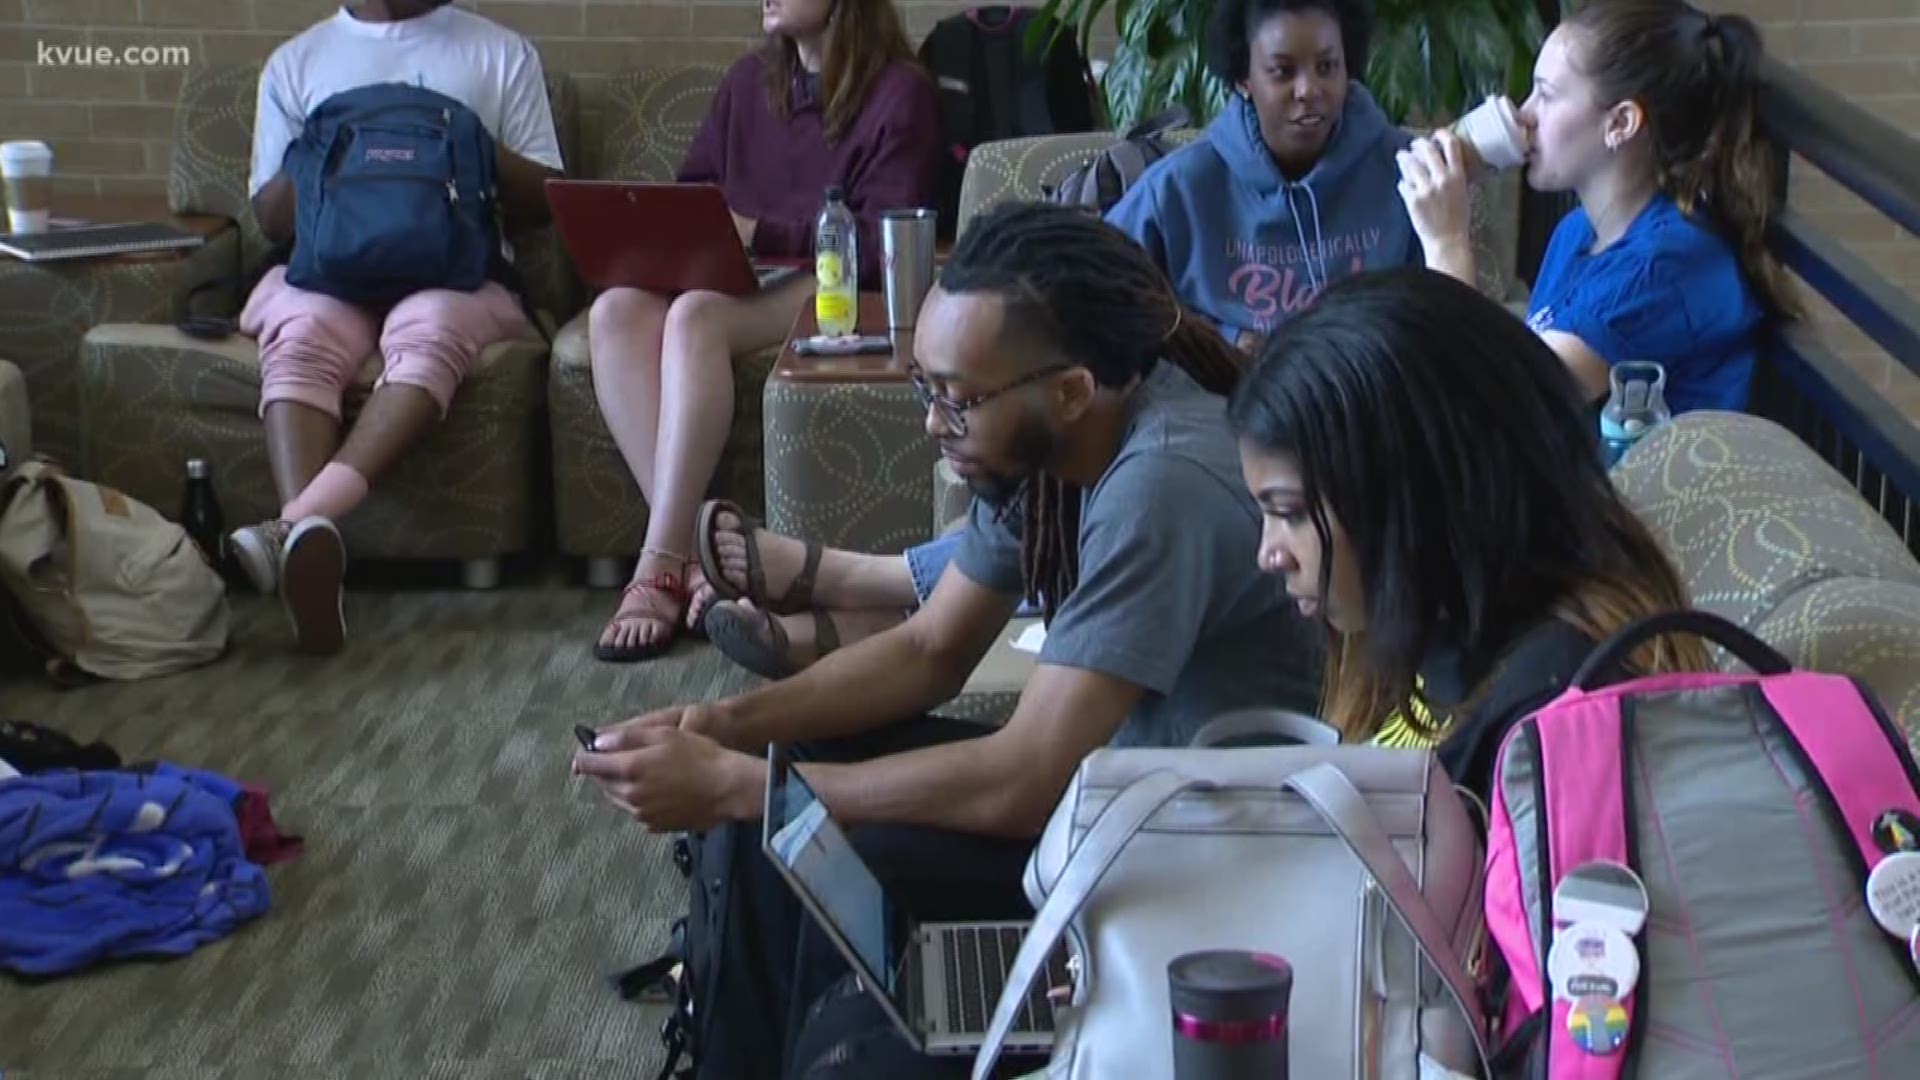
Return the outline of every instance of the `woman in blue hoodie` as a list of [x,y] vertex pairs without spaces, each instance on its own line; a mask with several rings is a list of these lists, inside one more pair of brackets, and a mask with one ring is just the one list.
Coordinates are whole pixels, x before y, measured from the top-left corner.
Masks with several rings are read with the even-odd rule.
[[1422,264],[1425,254],[1397,189],[1396,153],[1411,143],[1411,135],[1394,126],[1359,79],[1365,68],[1372,19],[1365,0],[1219,0],[1209,25],[1208,66],[1236,92],[1200,140],[1172,154],[1146,173],[1109,212],[1108,220],[1142,244],[1166,272],[1183,302],[1212,320],[1223,335],[1249,349],[1335,281],[1365,269]]

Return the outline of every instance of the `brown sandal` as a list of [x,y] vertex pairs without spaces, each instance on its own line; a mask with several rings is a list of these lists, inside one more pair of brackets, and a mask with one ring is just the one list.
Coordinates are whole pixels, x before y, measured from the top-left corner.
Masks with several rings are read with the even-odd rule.
[[[736,603],[716,603],[707,610],[703,619],[708,638],[716,648],[739,665],[769,680],[784,679],[800,670],[790,658],[791,640],[776,615],[758,608],[748,609]],[[837,629],[827,611],[815,608],[810,611],[814,621],[816,661],[840,647]]]
[[[683,568],[681,575],[663,571],[641,576],[628,584],[622,591],[622,606],[628,596],[636,596],[644,603],[646,611],[618,612],[607,622],[610,627],[640,621],[652,621],[666,624],[668,632],[649,643],[621,647],[596,641],[593,651],[596,659],[607,662],[626,663],[651,659],[668,651],[676,641],[691,594],[685,581]],[[680,602],[680,612],[669,617],[655,598],[655,592]],[[673,553],[643,548],[642,555],[652,554],[677,560],[684,566],[690,559]]]
[[[803,541],[805,554],[802,567],[778,601],[768,597],[765,571],[755,537],[756,530],[765,527],[731,500],[704,501],[699,510],[696,523],[695,551],[700,567],[719,600],[751,600],[761,611],[779,614],[795,614],[809,609],[815,579],[824,550],[824,546],[815,541]],[[744,593],[738,590],[726,579],[713,543],[717,518],[721,512],[731,513],[738,519],[746,551],[748,587]]]

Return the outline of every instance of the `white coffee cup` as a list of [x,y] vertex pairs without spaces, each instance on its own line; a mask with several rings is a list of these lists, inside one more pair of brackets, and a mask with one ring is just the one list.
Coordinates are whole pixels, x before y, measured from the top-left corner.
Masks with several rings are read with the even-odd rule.
[[1513,104],[1504,95],[1494,95],[1459,119],[1452,129],[1472,147],[1477,156],[1490,168],[1500,170],[1516,167],[1524,163],[1528,149],[1527,135],[1518,120]]
[[0,183],[3,187],[10,231],[16,233],[46,232],[50,226],[52,191],[52,150],[46,143],[37,141],[12,141],[0,143]]

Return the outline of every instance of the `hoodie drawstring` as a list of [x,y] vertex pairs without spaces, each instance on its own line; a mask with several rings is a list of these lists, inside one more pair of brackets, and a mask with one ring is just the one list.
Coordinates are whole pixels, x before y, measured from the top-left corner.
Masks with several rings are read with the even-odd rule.
[[[1310,289],[1315,294],[1325,289],[1329,282],[1329,276],[1324,258],[1322,221],[1317,202],[1317,196],[1310,185],[1283,181],[1282,185],[1288,201],[1289,216],[1295,227],[1297,239],[1301,245]],[[1314,225],[1314,237],[1311,245],[1301,224],[1301,215],[1292,195],[1296,188],[1303,189],[1307,195]],[[1317,277],[1315,263],[1316,257],[1319,261]]]

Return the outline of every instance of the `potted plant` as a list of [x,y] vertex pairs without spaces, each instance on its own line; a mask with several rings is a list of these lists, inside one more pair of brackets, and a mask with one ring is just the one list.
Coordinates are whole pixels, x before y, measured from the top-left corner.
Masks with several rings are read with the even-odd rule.
[[[1417,125],[1445,124],[1496,91],[1524,98],[1534,55],[1545,34],[1539,0],[1377,0],[1371,53],[1364,79],[1393,121]],[[1205,124],[1224,103],[1230,90],[1210,73],[1205,64],[1206,28],[1215,0],[1047,0],[1041,10],[1077,33],[1084,54],[1108,9],[1119,39],[1101,84],[1112,126],[1121,131],[1156,111],[1176,103],[1187,106],[1197,124]]]

